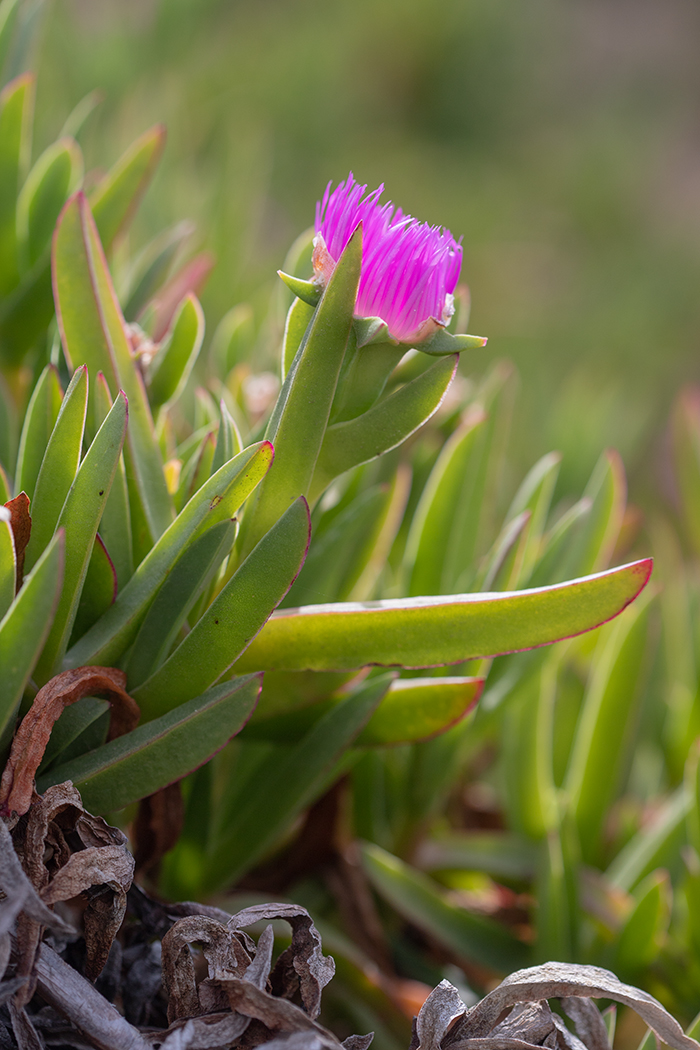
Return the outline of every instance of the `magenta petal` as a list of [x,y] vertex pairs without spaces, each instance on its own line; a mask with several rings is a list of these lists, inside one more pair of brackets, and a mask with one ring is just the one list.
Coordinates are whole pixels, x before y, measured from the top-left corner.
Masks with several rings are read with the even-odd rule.
[[[384,185],[367,194],[367,186],[358,184],[351,174],[332,191],[330,182],[316,208],[315,233],[322,238],[333,266],[359,222],[363,222],[363,248],[362,271],[356,303],[356,314],[363,317],[379,317],[387,324],[390,336],[402,342],[419,341],[430,319],[439,324],[447,324],[453,312],[452,299],[461,268],[462,248],[448,230],[419,222],[390,203],[379,204]],[[327,280],[327,271],[316,275],[321,284]]]

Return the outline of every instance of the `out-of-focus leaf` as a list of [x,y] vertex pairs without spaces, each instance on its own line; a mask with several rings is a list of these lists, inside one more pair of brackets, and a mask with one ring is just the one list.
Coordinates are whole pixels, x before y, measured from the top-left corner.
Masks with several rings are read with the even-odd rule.
[[550,827],[540,845],[540,861],[535,893],[540,904],[537,913],[537,930],[536,951],[539,958],[573,960],[578,952],[577,936],[578,932],[578,905],[574,873],[577,869],[577,857],[571,857],[572,838],[567,827]]
[[16,561],[13,531],[10,524],[11,514],[4,506],[0,510],[0,619],[5,616],[15,596],[16,584]]
[[30,574],[26,577],[22,588],[0,624],[0,675],[3,684],[0,696],[0,742],[7,743],[13,728],[13,722],[26,685],[49,632],[61,590],[64,562],[64,533],[58,532]]
[[360,272],[362,243],[361,228],[357,229],[348,242],[335,269],[286,378],[267,428],[266,437],[275,445],[275,459],[270,472],[247,507],[241,533],[241,557],[245,557],[295,499],[308,493],[323,440],[350,331]]
[[583,859],[589,864],[599,860],[600,840],[606,816],[619,788],[619,779],[631,741],[632,717],[646,644],[649,602],[653,594],[647,593],[612,624],[608,625],[599,637],[592,664],[592,672],[584,698],[571,754],[565,787],[578,829]]
[[82,461],[59,516],[57,528],[65,528],[65,575],[64,584],[52,627],[37,665],[35,677],[41,685],[58,672],[73,626],[99,523],[114,475],[126,432],[127,414],[126,398],[121,392]]
[[320,451],[311,489],[311,499],[315,500],[336,477],[355,466],[369,461],[398,446],[423,425],[437,411],[456,371],[459,357],[453,356],[437,362],[418,377],[384,398],[363,414],[346,422],[337,423],[328,428]]
[[93,190],[90,197],[90,204],[102,245],[107,252],[118,234],[130,223],[144,193],[153,176],[163,150],[165,141],[165,129],[163,125],[157,125],[147,131],[134,142]]
[[627,975],[631,977],[646,969],[658,954],[660,939],[666,930],[670,916],[670,899],[671,889],[668,873],[664,871],[657,871],[650,874],[637,888],[635,894],[636,902],[621,931],[616,944],[614,965],[615,971],[623,977]]
[[32,507],[32,532],[27,554],[27,568],[33,565],[46,547],[54,532],[67,496],[76,476],[80,461],[87,408],[88,388],[87,368],[83,366],[76,369],[61,404],[55,424],[50,432],[36,482]]
[[211,685],[229,668],[257,633],[284,596],[298,573],[305,558],[310,536],[310,518],[306,502],[301,496],[260,541],[234,574],[214,601],[167,661],[133,693],[145,720],[153,718]]
[[12,469],[16,457],[18,433],[17,412],[12,398],[4,378],[0,374],[0,463],[5,474]]
[[538,559],[547,518],[561,462],[561,453],[551,452],[541,458],[529,472],[519,489],[506,516],[507,521],[524,512],[529,512],[531,516],[525,545],[518,575],[512,586],[519,587],[527,584],[534,566]]
[[671,868],[678,865],[681,845],[685,838],[685,824],[692,802],[690,795],[685,786],[681,786],[660,806],[653,819],[630,839],[607,869],[606,876],[613,886],[629,892],[649,873],[660,867]]
[[268,441],[249,447],[228,463],[201,488],[138,567],[128,584],[118,595],[114,604],[97,625],[70,650],[66,658],[67,666],[76,667],[89,663],[112,664],[120,659],[135,637],[153,598],[179,556],[195,536],[225,518],[233,517],[237,508],[246,500],[268,468],[274,451]]
[[559,581],[562,577],[557,567],[566,559],[567,550],[591,510],[591,500],[587,497],[581,499],[562,515],[543,538],[541,556],[534,568],[528,584],[532,587],[540,586]]
[[213,687],[184,705],[145,726],[140,727],[67,764],[54,767],[38,780],[39,790],[44,791],[49,785],[70,779],[80,792],[85,806],[97,813],[120,809],[181,778],[211,758],[243,727],[255,706],[260,688],[260,676],[254,675],[232,680]]
[[205,435],[197,452],[189,461],[181,472],[179,484],[174,499],[176,510],[179,513],[192,496],[196,493],[203,483],[211,476],[216,444],[214,432],[208,431]]
[[[116,573],[118,589],[123,589],[133,573],[134,563],[129,498],[123,452],[119,460],[114,478],[100,523],[100,535]],[[98,372],[94,388],[96,424],[101,425],[111,409],[113,399],[103,374]]]
[[31,125],[33,115],[35,80],[33,74],[23,73],[6,85],[0,93],[0,294],[6,295],[16,286],[18,279],[16,210],[17,199],[21,183],[26,174],[30,147]]
[[350,420],[368,411],[377,401],[382,394],[390,376],[399,363],[404,353],[405,348],[395,346],[388,342],[376,342],[372,340],[370,345],[362,344],[357,337],[357,328],[362,322],[355,318],[354,331],[357,347],[351,340],[339,381],[331,417],[333,423]]
[[[124,308],[124,317],[130,321],[135,321],[167,278],[174,261],[184,242],[194,231],[194,225],[185,220],[158,238],[142,253],[147,257],[140,265],[145,266],[130,293]],[[139,268],[138,261],[135,266]]]
[[626,482],[623,463],[615,450],[608,450],[600,457],[584,493],[584,499],[590,500],[590,509],[561,569],[566,574],[582,574],[600,571],[609,565],[622,523],[626,499]]
[[42,371],[33,392],[26,411],[20,440],[15,477],[17,493],[23,491],[33,500],[36,483],[47,446],[61,407],[62,392],[57,372],[53,366],[49,365]]
[[380,895],[407,920],[465,959],[499,971],[507,971],[527,965],[532,957],[529,948],[510,934],[506,928],[485,916],[473,913],[448,903],[433,881],[378,846],[367,843],[362,847],[363,865],[371,883]]
[[211,466],[212,476],[222,466],[241,451],[243,446],[242,440],[236,424],[229,411],[223,399],[220,400],[220,420],[214,456]]
[[93,90],[86,95],[77,103],[69,114],[64,123],[60,133],[60,137],[69,137],[76,138],[83,127],[86,120],[104,98],[99,90]]
[[141,684],[162,664],[197,598],[208,585],[230,550],[235,536],[236,527],[234,521],[224,521],[206,531],[187,548],[175,564],[155,598],[142,624],[126,663],[127,681],[131,689]]
[[254,336],[254,321],[252,308],[247,304],[238,304],[228,311],[219,323],[212,338],[210,356],[216,374],[225,378],[234,366],[249,359]]
[[155,409],[176,398],[183,388],[199,353],[204,335],[204,317],[200,304],[194,295],[190,294],[184,300],[174,320],[171,334],[161,345],[151,364],[148,389],[151,406]]
[[681,391],[674,406],[671,422],[675,474],[678,486],[681,504],[681,511],[684,529],[696,553],[700,551],[700,388],[688,387]]
[[27,270],[35,264],[47,249],[60,212],[69,194],[74,191],[82,177],[83,169],[82,153],[74,139],[63,138],[49,146],[35,163],[19,195],[17,203],[17,218],[18,248],[23,270]]
[[104,614],[114,601],[117,591],[117,578],[114,566],[99,534],[96,535],[71,634],[70,644],[74,644]]
[[537,862],[538,850],[536,845],[529,839],[511,832],[497,831],[467,831],[440,835],[434,838],[427,839],[420,843],[415,860],[418,867],[428,872],[453,870],[482,871],[496,878],[527,879],[533,876]]
[[174,317],[181,303],[189,294],[198,295],[205,284],[216,260],[210,253],[205,252],[197,255],[172,276],[166,285],[162,287],[151,305],[152,317],[148,324],[144,323],[155,342],[160,342],[172,325]]
[[67,360],[74,362],[85,362],[88,366],[93,388],[99,371],[103,372],[111,391],[123,390],[129,401],[129,423],[125,458],[128,475],[133,475],[154,542],[172,522],[172,505],[166,485],[149,406],[141,376],[134,362],[123,319],[94,222],[84,195],[78,192],[64,207],[54,236],[53,249],[54,292],[59,326]]
[[18,16],[21,6],[21,0],[2,0],[0,7],[0,71],[2,71],[9,53]]
[[331,711],[293,748],[282,751],[275,749],[267,760],[255,770],[250,781],[238,785],[235,808],[228,814],[212,849],[204,859],[202,878],[208,891],[232,882],[255,862],[276,840],[298,813],[312,801],[319,786],[364,726],[386,691],[391,678],[385,675],[371,680]]
[[509,590],[515,588],[522,573],[525,550],[529,543],[532,516],[531,511],[525,510],[505,524],[491,551],[485,560],[482,572],[478,574],[475,582],[476,588],[485,592],[497,590]]
[[589,630],[613,618],[635,598],[647,583],[652,567],[651,560],[647,559],[565,584],[512,594],[429,597],[305,607],[277,612],[266,625],[238,663],[248,669],[309,670],[348,670],[372,664],[429,667],[539,646]]

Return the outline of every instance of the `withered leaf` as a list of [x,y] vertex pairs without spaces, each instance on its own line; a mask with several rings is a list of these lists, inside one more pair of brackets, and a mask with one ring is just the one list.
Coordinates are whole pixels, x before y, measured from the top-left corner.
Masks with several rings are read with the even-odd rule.
[[[209,968],[209,976],[213,977],[223,973],[233,976],[239,971],[239,960],[235,953],[243,951],[242,946],[222,923],[204,916],[191,916],[178,920],[162,939],[162,960],[163,980],[168,996],[168,1019],[170,1023],[180,1018],[198,1016],[203,1012],[196,986],[194,966],[189,947],[194,942],[200,943]],[[245,965],[251,962],[246,952]]]
[[44,1050],[43,1044],[23,1006],[19,1006],[13,999],[7,1003],[13,1030],[19,1050]]
[[449,1027],[455,1019],[465,1014],[467,1009],[456,988],[448,980],[443,980],[430,994],[425,1001],[419,1012],[416,1023],[417,1047],[421,1050],[438,1050],[443,1038]]
[[561,1001],[561,1006],[574,1023],[577,1034],[588,1050],[609,1050],[609,1043],[606,1025],[600,1012],[593,1002],[589,999],[577,997],[563,997]]
[[16,564],[16,570],[15,593],[18,593],[23,583],[25,554],[30,539],[32,521],[29,512],[30,500],[25,492],[21,492],[3,505],[10,511],[10,527],[13,534]]
[[231,1009],[247,1017],[261,1021],[271,1032],[311,1031],[322,1041],[324,1046],[336,1050],[340,1044],[334,1035],[309,1017],[306,1012],[286,999],[272,995],[243,979],[234,979],[221,981],[228,995]]
[[137,871],[147,873],[155,871],[163,857],[178,842],[184,822],[184,807],[180,782],[174,782],[140,801],[132,832],[134,843],[134,853]]
[[541,999],[578,997],[611,999],[629,1006],[636,1011],[661,1040],[675,1050],[700,1050],[700,1043],[685,1035],[679,1023],[650,995],[638,989],[620,982],[614,974],[601,968],[576,964],[550,962],[545,964],[516,972],[508,977],[473,1008],[461,1024],[458,1038],[467,1040],[488,1035],[498,1021],[503,1011],[519,1002],[537,1001]]
[[585,1044],[580,1040],[578,1036],[571,1032],[560,1017],[553,1013],[552,1017],[556,1028],[558,1037],[558,1046],[563,1050],[587,1050]]
[[27,812],[31,803],[35,775],[43,757],[53,725],[66,707],[87,696],[104,695],[111,705],[109,740],[136,728],[140,715],[139,705],[125,692],[126,676],[121,670],[94,666],[77,668],[60,673],[40,689],[30,709],[22,721],[14,737],[9,758],[0,782],[0,814],[16,813],[22,815]]
[[320,1013],[321,992],[335,974],[335,963],[331,956],[323,956],[320,936],[309,914],[304,908],[291,904],[264,904],[245,909],[230,918],[228,925],[230,930],[237,931],[262,920],[283,919],[292,926],[292,943],[280,956],[271,975],[272,988],[276,995],[291,1000],[298,993],[303,1007],[313,1020]]
[[175,1022],[168,1030],[149,1034],[150,1041],[160,1044],[160,1050],[215,1050],[235,1044],[245,1030],[249,1021],[238,1014],[226,1013],[213,1013],[206,1016]]
[[519,1004],[513,1008],[505,1019],[492,1030],[489,1037],[513,1037],[537,1045],[542,1045],[555,1028],[551,1009],[546,1001]]
[[344,1050],[367,1050],[374,1038],[374,1031],[365,1035],[352,1035],[343,1040],[342,1043]]

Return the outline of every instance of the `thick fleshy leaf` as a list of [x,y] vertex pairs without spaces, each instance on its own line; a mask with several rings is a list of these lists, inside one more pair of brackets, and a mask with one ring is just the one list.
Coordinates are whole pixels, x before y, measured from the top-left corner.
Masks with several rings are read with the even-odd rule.
[[308,607],[280,611],[272,617],[238,663],[247,670],[348,670],[372,664],[387,666],[428,667],[460,662],[468,659],[534,648],[593,629],[617,615],[638,595],[648,581],[653,564],[649,558],[622,567],[547,588],[494,595],[480,594],[414,598]]
[[114,811],[149,795],[186,775],[207,761],[240,731],[254,709],[260,689],[260,675],[251,675],[220,684],[160,718],[119,737],[67,764],[56,766],[38,780],[38,789],[43,792],[49,785],[70,779],[81,794],[85,806],[95,813]]
[[506,516],[506,520],[510,520],[523,513],[529,513],[530,518],[526,541],[524,545],[517,576],[511,586],[516,588],[527,585],[534,566],[541,553],[542,539],[561,462],[561,453],[551,452],[541,458],[529,472],[519,488]]
[[[427,740],[443,732],[461,720],[475,706],[483,687],[483,678],[433,678],[394,680],[384,698],[355,742],[358,747],[384,747]],[[246,738],[290,744],[298,740],[329,711],[343,702],[343,697],[336,697],[288,713],[265,719],[258,719],[246,729]]]
[[298,574],[307,552],[310,536],[310,517],[306,501],[300,497],[253,549],[197,623],[166,662],[133,693],[145,719],[154,718],[210,686],[231,666],[257,633],[284,596]]
[[560,570],[567,574],[582,574],[600,571],[609,565],[623,520],[626,500],[626,482],[623,464],[619,454],[613,450],[608,450],[600,457],[584,493],[584,499],[590,500],[590,508]]
[[78,640],[110,607],[117,595],[117,578],[114,566],[99,533],[95,539],[82,590],[71,635],[71,644]]
[[[108,701],[90,697],[84,698],[65,708],[53,727],[39,770],[39,775],[57,760],[65,761],[68,751],[73,751],[73,745],[86,741],[86,732],[101,720],[106,720],[105,734],[108,728],[110,705]],[[101,746],[105,740],[100,738],[94,746]],[[92,747],[84,747],[79,754],[92,749]]]
[[126,667],[128,686],[132,689],[144,682],[163,662],[196,600],[208,585],[230,551],[236,532],[235,522],[228,520],[216,525],[206,531],[188,547],[175,564],[151,605],[130,652]]
[[355,345],[354,339],[350,339],[331,414],[331,423],[334,424],[354,419],[368,411],[378,400],[383,393],[390,377],[403,357],[404,350],[388,342],[382,342],[368,346]]
[[289,309],[286,320],[282,346],[281,373],[283,382],[287,375],[307,330],[309,324],[314,314],[314,308],[300,298],[296,298]]
[[23,73],[5,86],[0,94],[0,294],[7,295],[18,282],[16,206],[21,183],[26,174],[29,156],[35,87],[35,77],[29,73]]
[[455,356],[436,363],[418,377],[380,401],[365,413],[351,420],[335,424],[327,430],[319,456],[311,487],[311,499],[315,500],[336,477],[355,466],[373,459],[398,446],[425,423],[439,407],[456,371],[459,358]]
[[148,394],[152,408],[155,409],[176,398],[182,390],[199,353],[204,335],[205,324],[202,310],[198,300],[193,294],[189,294],[184,300],[174,320],[171,333],[161,344],[151,364],[149,372]]
[[22,6],[21,0],[2,0],[0,7],[0,70],[2,70],[10,50],[18,15]]
[[179,556],[195,536],[225,518],[231,518],[248,497],[268,469],[274,451],[268,441],[247,448],[223,467],[200,489],[141,563],[108,612],[67,654],[66,665],[74,668],[88,663],[113,664],[120,659],[135,637],[153,598]]
[[[118,589],[123,589],[133,573],[134,564],[131,519],[128,488],[123,452],[119,460],[114,478],[100,523],[100,535],[116,573]],[[103,374],[98,372],[93,390],[95,415],[97,425],[101,425],[111,409],[113,398]]]
[[619,780],[623,770],[627,768],[629,750],[633,743],[630,732],[635,720],[633,714],[638,697],[637,684],[643,668],[647,636],[649,600],[654,596],[649,592],[600,634],[592,664],[592,671],[583,700],[571,752],[565,788],[578,829],[583,860],[587,863],[598,863],[606,815],[620,787]]
[[82,153],[74,139],[63,138],[49,146],[35,163],[20,193],[17,204],[17,223],[19,256],[25,270],[34,266],[47,250],[60,212],[69,194],[74,191],[82,177],[83,169]]
[[94,189],[90,197],[90,203],[101,241],[105,250],[109,250],[115,238],[130,222],[143,194],[152,178],[163,150],[165,141],[165,130],[163,125],[157,125],[147,131],[134,142]]
[[504,926],[482,915],[472,913],[448,902],[432,880],[376,845],[366,843],[362,848],[363,866],[371,883],[380,895],[405,918],[449,949],[465,959],[496,970],[509,971],[513,968],[527,965],[531,956],[530,949],[512,936]]
[[27,566],[31,567],[37,560],[53,535],[63,507],[78,470],[82,449],[88,398],[88,376],[86,367],[82,366],[75,371],[62,402],[55,425],[50,433],[36,483],[32,505],[32,535],[27,551]]
[[620,932],[615,948],[615,972],[621,976],[634,976],[651,964],[657,956],[670,919],[671,889],[668,872],[657,871],[650,874],[638,887],[635,893],[636,900],[634,908],[627,918]]
[[186,504],[212,474],[212,470],[216,447],[216,439],[214,431],[209,431],[205,436],[199,448],[189,461],[181,472],[180,481],[174,499],[176,510],[178,514]]
[[24,491],[33,501],[36,483],[47,446],[61,407],[62,393],[57,371],[52,365],[48,365],[40,375],[29,402],[26,412],[19,446],[15,476],[16,492]]
[[231,883],[254,863],[286,829],[294,818],[311,802],[333,768],[365,725],[386,691],[390,681],[388,675],[371,680],[331,711],[292,749],[274,750],[264,763],[254,770],[250,781],[237,784],[235,805],[230,807],[213,847],[204,859],[202,878],[207,891]]
[[275,459],[270,472],[247,508],[241,532],[241,557],[245,557],[298,496],[307,496],[324,437],[352,323],[352,315],[360,274],[362,240],[360,227],[349,240],[335,269],[286,378],[265,435],[275,445]]
[[65,528],[65,573],[64,584],[52,627],[38,663],[35,676],[38,683],[42,684],[58,672],[73,626],[99,523],[115,473],[126,430],[128,412],[125,396],[120,392],[110,413],[101,427],[81,463],[58,519],[57,529]]
[[219,403],[220,413],[220,420],[213,460],[211,466],[212,476],[221,466],[240,452],[243,446],[242,440],[236,424],[223,399]]
[[92,389],[101,370],[112,391],[123,390],[129,401],[130,420],[125,451],[127,474],[132,475],[142,503],[152,540],[156,540],[171,523],[173,514],[144,385],[134,359],[97,231],[84,194],[78,192],[64,207],[55,232],[53,248],[53,278],[57,315],[66,357],[72,364],[84,363],[88,365]]
[[26,685],[49,632],[61,590],[64,562],[64,534],[60,531],[53,539],[25,581],[17,597],[0,624],[0,675],[3,684],[0,696],[0,741],[6,743]]

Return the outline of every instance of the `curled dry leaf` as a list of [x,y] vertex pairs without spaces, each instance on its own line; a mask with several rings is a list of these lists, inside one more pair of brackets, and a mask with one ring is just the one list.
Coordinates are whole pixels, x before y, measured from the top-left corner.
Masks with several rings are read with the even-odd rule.
[[192,916],[178,920],[162,939],[162,957],[163,979],[168,997],[168,1019],[171,1023],[178,1019],[198,1016],[204,1012],[199,1000],[190,945],[195,942],[200,943],[208,966],[210,980],[221,974],[234,976],[245,971],[250,964],[251,957],[238,939],[220,921],[204,916]]
[[456,988],[448,980],[443,980],[430,994],[421,1008],[416,1020],[415,1035],[412,1044],[418,1050],[439,1050],[443,1037],[455,1019],[464,1015],[467,1009]]
[[140,800],[132,830],[136,871],[148,874],[157,870],[164,855],[176,845],[182,831],[184,820],[184,807],[180,782],[175,782]]
[[15,593],[19,591],[23,582],[25,554],[30,538],[32,521],[29,512],[30,500],[25,492],[21,492],[3,505],[10,511],[10,527],[12,531],[14,540],[16,572]]
[[292,926],[292,943],[280,956],[271,975],[271,983],[274,994],[290,1000],[299,995],[303,1007],[313,1020],[320,1012],[321,992],[335,974],[335,963],[331,956],[323,956],[320,936],[307,910],[292,904],[264,904],[245,909],[230,918],[228,925],[230,930],[236,931],[261,921],[284,920]]
[[77,668],[60,673],[40,689],[30,709],[22,721],[14,737],[9,758],[0,782],[0,815],[25,814],[31,804],[36,772],[42,760],[53,726],[66,707],[87,696],[103,695],[111,704],[109,740],[135,729],[141,716],[137,703],[125,692],[126,676],[121,670],[94,666]]

